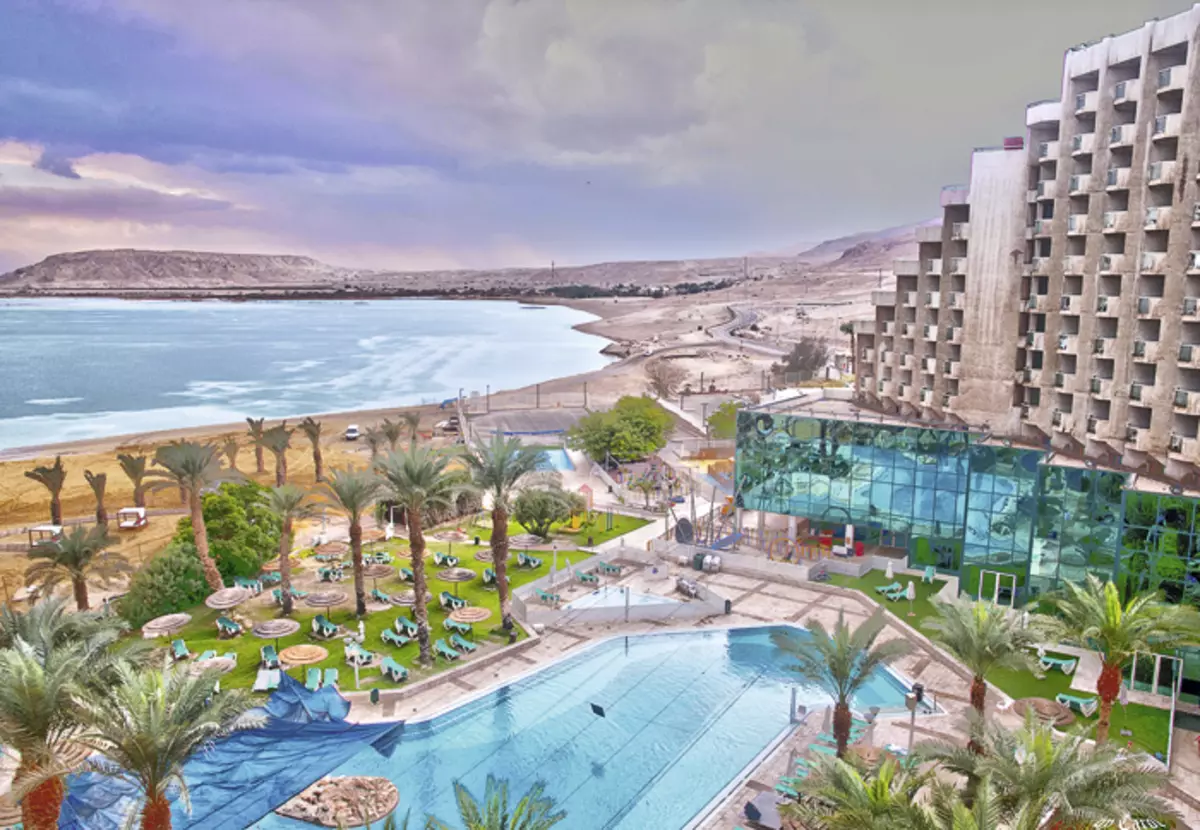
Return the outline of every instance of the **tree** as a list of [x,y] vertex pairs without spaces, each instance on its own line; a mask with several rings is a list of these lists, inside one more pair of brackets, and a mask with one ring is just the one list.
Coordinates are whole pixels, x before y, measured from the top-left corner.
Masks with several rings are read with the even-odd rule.
[[384,478],[393,501],[404,509],[409,531],[415,597],[414,616],[418,628],[419,662],[426,666],[432,662],[428,622],[428,612],[425,601],[426,583],[424,560],[426,545],[423,530],[423,524],[427,514],[435,509],[451,509],[459,493],[469,487],[465,478],[460,472],[448,470],[452,455],[416,443],[403,452],[391,453],[379,460],[377,468]]
[[117,681],[106,695],[80,695],[76,699],[84,729],[80,742],[105,757],[88,765],[92,771],[132,784],[142,795],[141,826],[143,830],[169,830],[172,824],[168,788],[177,787],[187,805],[187,785],[183,767],[190,757],[205,746],[235,730],[261,724],[261,719],[243,717],[254,704],[246,690],[228,689],[214,695],[215,672],[204,672],[197,676],[169,664],[160,671],[138,672],[126,667],[119,668]]
[[400,420],[405,426],[409,439],[410,446],[416,443],[419,439],[419,429],[421,418],[421,414],[419,410],[412,409],[401,412],[399,416]]
[[289,484],[272,489],[268,497],[267,504],[273,513],[280,519],[281,527],[279,550],[279,569],[283,616],[290,616],[293,611],[293,600],[290,588],[290,551],[293,538],[293,525],[296,520],[311,516],[313,512],[308,493],[298,485]]
[[43,485],[50,492],[50,506],[51,524],[59,526],[63,525],[61,502],[61,494],[65,481],[66,472],[60,455],[55,457],[55,463],[51,466],[40,465],[24,473],[25,476]]
[[256,468],[256,473],[261,474],[265,473],[264,452],[265,418],[254,419],[248,417],[246,419],[248,426],[247,434],[249,435],[251,443],[254,449]]
[[371,462],[373,465],[377,459],[386,439],[384,434],[379,427],[368,427],[362,434],[362,438],[369,450]]
[[398,421],[393,421],[385,418],[379,426],[379,430],[382,434],[392,452],[396,451],[399,442],[403,435],[404,429],[402,422]]
[[792,378],[802,381],[812,379],[815,374],[829,363],[830,348],[825,341],[811,336],[805,336],[795,343],[782,362],[773,365],[772,370],[776,376],[781,376],[785,380]]
[[1053,641],[1067,640],[1081,644],[1098,652],[1103,663],[1096,689],[1100,702],[1096,733],[1097,743],[1107,741],[1112,706],[1119,696],[1123,669],[1136,652],[1163,652],[1176,648],[1200,643],[1200,613],[1194,607],[1164,603],[1156,592],[1146,592],[1135,595],[1123,604],[1116,585],[1089,574],[1083,584],[1065,582],[1063,590],[1048,597],[1056,613],[1038,621],[1043,636]]
[[981,782],[988,781],[994,789],[996,806],[1012,830],[1069,827],[1112,827],[1125,820],[1130,814],[1146,816],[1169,816],[1173,812],[1168,804],[1153,794],[1166,783],[1168,774],[1144,755],[1125,752],[1111,745],[1091,743],[1079,730],[1060,739],[1049,724],[1038,723],[1030,712],[1023,728],[1013,732],[993,722],[979,729],[980,753],[946,742],[921,743],[918,752],[920,759],[937,762],[947,771]]
[[631,482],[630,486],[642,494],[644,498],[646,508],[649,509],[651,505],[651,498],[657,489],[657,484],[653,479],[646,477],[640,477]]
[[87,528],[78,525],[56,540],[35,545],[29,552],[29,558],[34,561],[25,569],[26,586],[39,586],[42,595],[49,596],[64,580],[71,583],[77,610],[84,611],[89,609],[87,578],[90,574],[106,584],[116,575],[130,572],[132,568],[123,556],[107,549],[117,543],[117,539],[109,535],[104,524]]
[[601,463],[634,461],[652,454],[666,445],[668,434],[673,425],[673,417],[649,397],[624,396],[609,410],[590,413],[577,421],[567,432],[568,446],[585,451],[593,460]]
[[118,603],[118,614],[132,626],[139,627],[153,618],[193,607],[211,593],[193,543],[174,539],[157,555],[136,571],[125,595]]
[[[362,544],[362,517],[370,513],[380,496],[383,483],[371,469],[333,469],[325,484],[325,493],[328,499],[348,517],[356,601],[356,614],[361,617],[366,615],[366,597],[363,573]],[[423,608],[422,594],[418,591],[416,607]],[[418,562],[413,562],[415,573]]]
[[924,621],[923,626],[929,630],[931,637],[957,658],[973,675],[969,700],[980,717],[984,719],[987,691],[986,676],[995,669],[1025,670],[1036,673],[1037,664],[1030,650],[1037,647],[1038,638],[1031,629],[1022,626],[1019,616],[1000,606],[981,601],[971,602],[960,600],[947,601],[935,599],[934,604],[939,616]]
[[147,473],[148,458],[142,454],[135,455],[124,453],[117,455],[118,463],[132,484],[134,505],[140,507],[146,507],[145,492],[145,480]]
[[[463,830],[548,830],[567,818],[565,811],[555,811],[555,800],[544,795],[545,787],[541,782],[535,783],[510,810],[507,782],[497,780],[489,774],[482,802],[478,802],[461,782],[454,782],[455,795]],[[426,830],[450,830],[449,826],[431,817]]]
[[856,336],[853,322],[847,321],[840,324],[839,328],[839,332],[848,336],[850,341],[850,348],[852,372],[857,376],[857,361],[858,359],[856,347]]
[[909,770],[892,760],[886,760],[868,775],[847,761],[835,758],[816,761],[803,789],[807,798],[786,804],[779,812],[803,827],[818,827],[822,830],[895,830],[912,827],[920,820],[920,808],[915,805],[917,795],[930,780],[930,776]]
[[646,362],[644,369],[650,389],[660,399],[674,397],[687,376],[686,371],[677,364],[666,359],[660,358]]
[[707,423],[710,437],[721,440],[728,440],[736,437],[738,404],[734,401],[725,401],[714,411],[708,416]]
[[[235,577],[252,577],[259,573],[262,565],[280,545],[281,520],[268,508],[267,501],[270,490],[252,481],[242,483],[224,482],[216,491],[207,493],[202,498],[202,508],[210,554],[224,581]],[[181,542],[190,542],[192,538],[191,519],[186,517],[179,521],[174,539]]]
[[849,740],[852,718],[849,701],[868,681],[876,671],[909,652],[910,646],[906,640],[894,639],[877,645],[876,641],[886,624],[883,612],[878,611],[852,631],[841,612],[831,635],[818,620],[811,620],[806,626],[811,638],[801,640],[785,630],[773,631],[771,637],[773,644],[799,664],[792,669],[834,697],[833,733],[837,743],[837,757],[844,757]]
[[104,502],[107,480],[107,473],[93,473],[89,470],[84,470],[84,476],[89,486],[93,492],[96,503],[96,525],[107,526],[108,516]]
[[571,505],[567,497],[567,493],[560,488],[529,488],[520,492],[515,499],[513,517],[526,531],[544,539],[549,539],[553,525],[566,521],[570,518]]
[[325,481],[321,445],[321,438],[323,427],[322,422],[315,420],[311,417],[305,417],[298,426],[310,443],[312,448],[315,482],[320,483]]
[[538,469],[545,457],[545,452],[532,447],[525,447],[518,438],[507,438],[495,433],[489,443],[480,446],[466,457],[474,486],[491,497],[491,520],[492,530],[490,542],[503,628],[507,631],[513,630],[513,624],[507,574],[509,512],[512,508],[513,494],[522,481]]
[[232,433],[224,436],[222,440],[221,449],[221,453],[226,459],[231,471],[240,472],[237,465],[238,458],[240,450],[240,440],[237,435]]
[[215,591],[224,587],[218,568],[210,555],[207,532],[202,509],[201,494],[205,488],[213,486],[222,475],[216,446],[209,444],[199,444],[189,441],[175,441],[157,448],[153,463],[162,470],[154,470],[149,473],[157,479],[156,486],[175,485],[185,492],[191,520],[191,527],[196,554],[203,569],[206,581],[211,590]]
[[288,429],[285,421],[265,431],[262,438],[263,446],[271,452],[275,459],[275,486],[281,486],[287,483],[288,470],[287,463],[287,451],[290,446],[292,431]]

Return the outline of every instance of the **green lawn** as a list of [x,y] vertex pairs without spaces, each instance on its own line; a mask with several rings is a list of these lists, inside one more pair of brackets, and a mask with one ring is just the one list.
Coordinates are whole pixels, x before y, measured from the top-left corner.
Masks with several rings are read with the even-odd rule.
[[[944,580],[936,580],[931,584],[922,582],[920,578],[901,574],[893,580],[888,580],[884,571],[872,570],[862,577],[852,577],[830,572],[830,584],[855,589],[876,600],[917,629],[921,620],[935,614],[931,599],[943,588]],[[909,601],[902,599],[892,602],[874,589],[899,581],[905,587],[910,579],[914,582],[916,590],[916,598],[912,604],[913,617],[909,617]]]
[[[257,672],[260,647],[268,642],[246,634],[231,640],[217,640],[215,622],[218,612],[201,605],[189,610],[193,619],[177,637],[184,638],[190,650],[197,655],[208,649],[215,649],[220,655],[232,650],[238,654],[238,668],[222,678],[222,685],[228,688],[252,686]],[[417,646],[415,642],[398,649],[383,644],[379,636],[399,615],[412,616],[412,609],[397,608],[369,613],[365,619],[366,635],[365,646],[370,650],[390,655],[410,670],[409,684],[442,670],[448,665],[439,659],[433,670],[416,670]],[[300,632],[279,640],[279,650],[300,643],[320,643],[330,650],[329,657],[318,666],[339,668],[342,690],[354,690],[353,669],[345,663],[341,638],[322,643],[311,636],[311,620],[320,612],[299,602],[292,617],[302,625]],[[498,599],[495,589],[487,588],[478,580],[457,585],[457,595],[468,600],[470,604],[491,609],[494,616],[475,627],[474,639],[481,640],[494,637],[496,642],[504,642],[493,630],[500,626]],[[431,553],[448,549],[447,543],[430,541],[426,563],[427,584],[435,600],[428,606],[432,638],[445,637],[443,625],[446,615],[436,599],[443,589],[455,593],[455,584],[437,580]],[[543,564],[535,570],[517,568],[515,552],[509,567],[510,585],[518,587],[547,574],[551,566],[551,556],[537,553]],[[233,611],[236,615],[257,620],[267,619],[277,615],[277,610],[264,606],[261,598],[254,598]],[[480,573],[488,564],[476,560],[473,554],[480,549],[468,543],[453,545],[453,553],[460,558],[460,565]],[[326,614],[333,622],[355,632],[358,626],[352,608],[339,607]],[[576,566],[591,557],[586,551],[568,550],[559,553],[559,567]],[[378,588],[385,593],[395,593],[412,587],[393,576],[378,580]],[[388,689],[393,684],[381,679],[377,669],[361,670],[364,690],[376,684]],[[337,587],[353,597],[352,572],[347,568],[346,577]],[[402,544],[394,540],[383,547],[395,550]],[[303,669],[293,669],[292,676],[303,680]],[[405,565],[409,560],[400,557],[393,564]],[[368,592],[375,586],[369,578],[365,587]],[[318,564],[313,560],[307,570],[314,571]],[[165,647],[171,638],[162,638],[159,642]]]
[[[547,544],[557,542],[561,548],[568,547],[578,548],[587,546],[588,536],[592,537],[594,547],[650,524],[650,520],[616,513],[613,514],[613,529],[605,530],[605,517],[603,512],[593,512],[595,522],[590,531],[572,529],[565,523],[552,526],[552,538]],[[461,529],[471,537],[479,536],[482,542],[490,541],[491,534],[490,521],[485,518],[482,524],[463,525]],[[525,529],[515,521],[509,521],[508,532],[510,537],[526,533]]]

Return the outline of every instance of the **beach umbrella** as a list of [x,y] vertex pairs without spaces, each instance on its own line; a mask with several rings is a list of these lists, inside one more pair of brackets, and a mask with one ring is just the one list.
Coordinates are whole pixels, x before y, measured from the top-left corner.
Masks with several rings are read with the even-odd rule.
[[916,595],[916,590],[914,582],[910,580],[907,585],[905,592],[905,596],[910,604],[910,610],[908,614],[910,617],[915,616],[915,612],[912,610]]
[[489,618],[492,614],[492,610],[478,606],[469,606],[467,607],[453,610],[449,615],[450,619],[456,622],[472,624],[481,622]]
[[894,580],[894,571],[893,562],[889,560],[886,568],[885,575],[887,580],[889,584]]
[[347,595],[344,591],[336,590],[327,590],[312,592],[304,599],[305,603],[313,607],[329,609],[346,601]]
[[299,631],[301,627],[298,621],[287,618],[279,618],[263,621],[253,626],[251,632],[254,636],[263,639],[273,640],[277,653],[279,638],[291,635]]
[[364,567],[363,572],[364,577],[369,578],[373,580],[373,587],[377,588],[377,580],[381,578],[387,578],[392,576],[396,573],[394,569],[391,565],[377,564]]
[[215,610],[228,610],[238,605],[253,596],[253,591],[247,588],[238,587],[223,588],[214,592],[205,599],[205,605]]
[[191,620],[190,614],[180,612],[164,615],[156,618],[143,625],[142,630],[144,638],[151,639],[171,635],[183,629]]
[[278,654],[280,660],[290,668],[291,666],[301,667],[322,662],[328,657],[328,651],[323,647],[312,644],[298,644],[286,648]]
[[221,674],[225,674],[233,670],[237,664],[235,659],[222,656],[200,661],[192,662],[188,667],[189,673],[194,676],[200,675],[206,671],[213,671]]

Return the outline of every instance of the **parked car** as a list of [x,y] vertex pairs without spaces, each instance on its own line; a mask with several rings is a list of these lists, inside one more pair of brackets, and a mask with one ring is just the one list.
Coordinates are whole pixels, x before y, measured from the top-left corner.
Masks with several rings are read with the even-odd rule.
[[356,441],[360,436],[360,431],[359,426],[355,424],[351,424],[346,429],[344,435],[346,441]]

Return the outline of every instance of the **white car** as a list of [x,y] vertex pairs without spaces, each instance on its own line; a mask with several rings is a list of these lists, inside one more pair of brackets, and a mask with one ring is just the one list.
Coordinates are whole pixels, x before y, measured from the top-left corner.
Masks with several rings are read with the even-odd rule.
[[360,436],[360,431],[359,426],[355,424],[351,424],[346,429],[344,435],[345,440],[350,441],[356,441]]

